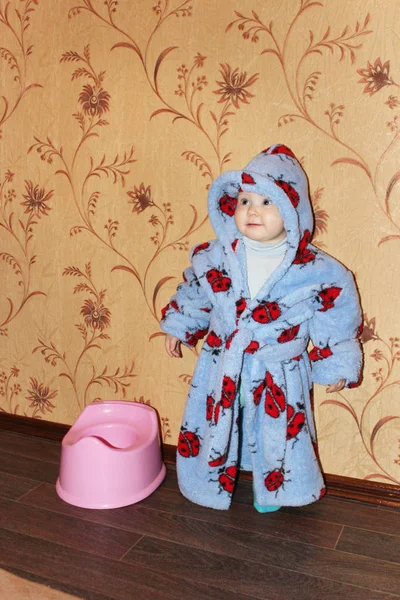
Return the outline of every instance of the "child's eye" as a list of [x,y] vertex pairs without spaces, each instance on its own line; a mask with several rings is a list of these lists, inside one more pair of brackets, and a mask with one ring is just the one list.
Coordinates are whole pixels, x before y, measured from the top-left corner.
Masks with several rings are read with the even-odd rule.
[[271,200],[267,198],[263,200],[263,205],[268,205],[272,204]]
[[243,205],[247,205],[248,203],[248,199],[244,198],[243,197],[240,201],[240,204]]

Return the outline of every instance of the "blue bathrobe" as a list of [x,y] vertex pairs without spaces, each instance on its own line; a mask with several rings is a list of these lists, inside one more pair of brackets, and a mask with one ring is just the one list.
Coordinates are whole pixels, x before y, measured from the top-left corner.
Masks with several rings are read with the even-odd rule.
[[[229,509],[239,469],[252,470],[255,498],[259,505],[300,506],[316,501],[324,494],[325,488],[318,457],[311,395],[313,382],[326,385],[345,379],[347,388],[359,385],[362,367],[362,353],[359,340],[362,316],[353,276],[341,263],[310,243],[313,221],[306,174],[290,149],[281,145],[274,145],[260,153],[242,170],[226,172],[214,181],[209,192],[208,211],[217,239],[196,246],[191,252],[191,266],[185,270],[183,283],[178,286],[176,294],[163,310],[162,330],[177,337],[189,348],[205,337],[192,380],[179,436],[177,452],[177,468],[180,490],[185,497],[198,504],[218,509]],[[233,219],[239,191],[255,192],[271,199],[278,207],[287,231],[287,249],[283,261],[267,280],[255,298],[251,299],[247,283],[245,247]],[[314,347],[307,353],[310,337]],[[239,391],[244,408],[240,410]]]

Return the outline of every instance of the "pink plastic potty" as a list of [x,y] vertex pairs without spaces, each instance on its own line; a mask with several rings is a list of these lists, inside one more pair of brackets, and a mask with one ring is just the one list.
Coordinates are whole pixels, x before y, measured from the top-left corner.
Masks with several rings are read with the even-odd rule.
[[104,509],[117,508],[138,502],[152,493],[161,483],[165,476],[166,468],[162,461],[161,456],[157,415],[154,409],[144,404],[120,401],[106,401],[92,404],[86,407],[63,439],[62,444],[60,471],[56,486],[57,493],[66,502],[81,507],[95,509]]

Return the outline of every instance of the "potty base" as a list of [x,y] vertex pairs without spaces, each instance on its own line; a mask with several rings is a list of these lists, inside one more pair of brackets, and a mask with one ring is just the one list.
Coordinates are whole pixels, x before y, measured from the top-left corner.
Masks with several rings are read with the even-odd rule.
[[166,468],[165,464],[162,464],[161,470],[158,476],[154,479],[150,485],[126,498],[121,498],[118,502],[107,504],[94,502],[84,501],[81,498],[73,496],[62,489],[59,478],[57,479],[56,486],[56,490],[59,497],[66,502],[72,505],[84,508],[93,509],[110,509],[119,508],[133,504],[134,504],[144,499],[154,492],[164,479],[166,474]]

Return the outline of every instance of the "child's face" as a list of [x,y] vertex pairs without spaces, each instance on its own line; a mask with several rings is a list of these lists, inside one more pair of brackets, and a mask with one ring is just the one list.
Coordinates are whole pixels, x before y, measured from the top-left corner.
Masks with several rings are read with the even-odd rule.
[[234,218],[236,226],[240,233],[250,239],[265,243],[271,243],[283,240],[286,236],[286,231],[284,227],[284,223],[277,207],[270,199],[254,192],[240,192],[238,196],[238,203],[235,211]]

